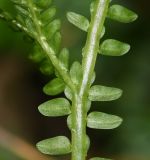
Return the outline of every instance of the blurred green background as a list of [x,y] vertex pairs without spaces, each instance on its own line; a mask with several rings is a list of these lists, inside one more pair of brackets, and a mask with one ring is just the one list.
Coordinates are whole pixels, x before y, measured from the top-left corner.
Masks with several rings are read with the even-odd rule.
[[[117,101],[104,103],[93,103],[92,110],[98,110],[119,115],[125,120],[122,126],[114,130],[96,130],[88,129],[88,133],[91,139],[91,147],[89,153],[89,157],[98,156],[113,158],[117,160],[150,160],[150,13],[149,11],[150,1],[142,0],[114,0],[113,3],[123,4],[135,11],[139,14],[139,20],[130,24],[123,24],[107,20],[105,25],[107,30],[105,37],[102,39],[109,38],[115,38],[130,43],[132,47],[130,52],[126,55],[122,57],[110,57],[98,56],[96,67],[97,78],[94,84],[100,84],[122,88],[125,91],[123,97]],[[4,128],[8,132],[21,138],[34,146],[37,141],[50,137],[63,134],[70,137],[70,133],[66,125],[66,118],[46,118],[39,114],[37,108],[38,105],[51,97],[45,96],[42,92],[42,86],[49,81],[49,77],[45,77],[39,72],[38,67],[27,58],[29,52],[32,44],[25,42],[22,34],[14,32],[10,29],[6,23],[0,21],[0,128]],[[74,11],[85,15],[89,18],[89,8],[90,0],[82,1],[76,0],[66,0],[62,1],[56,0],[54,2],[58,9],[58,15],[62,20],[62,24],[63,46],[67,46],[70,51],[72,61],[76,59],[81,59],[81,50],[84,44],[85,44],[86,34],[76,28],[67,22],[65,15],[68,10]],[[18,156],[17,153],[13,153],[13,147],[18,145],[17,141],[10,147],[4,143],[12,139],[4,139],[0,129],[0,131],[0,160],[19,160],[23,158]],[[9,11],[14,11],[9,0],[0,0],[0,8],[6,9]],[[60,156],[55,159],[62,159]],[[69,159],[69,157],[64,157],[64,159]]]

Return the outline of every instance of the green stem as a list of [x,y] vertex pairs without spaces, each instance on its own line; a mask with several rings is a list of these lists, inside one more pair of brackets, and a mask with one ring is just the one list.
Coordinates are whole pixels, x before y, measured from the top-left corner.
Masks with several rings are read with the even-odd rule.
[[1,19],[5,21],[9,21],[9,24],[12,25],[16,26],[16,27],[22,31],[23,31],[29,35],[31,37],[33,37],[33,35],[27,30],[28,29],[16,20],[9,16],[8,13],[4,12],[3,11],[0,15],[0,19]]
[[68,70],[62,65],[56,56],[56,54],[54,50],[52,48],[48,43],[46,38],[42,32],[41,27],[41,23],[38,19],[36,13],[36,9],[31,0],[28,0],[28,6],[31,13],[32,17],[37,33],[36,37],[35,38],[38,42],[48,57],[51,61],[54,67],[58,72],[59,74],[62,78],[66,84],[73,92],[76,92],[76,90],[75,86],[72,81],[69,74],[68,75]]
[[102,31],[104,24],[105,19],[107,14],[107,10],[109,5],[109,0],[96,0],[95,8],[92,17],[92,19],[89,30],[86,43],[84,50],[84,55],[82,63],[83,73],[83,78],[79,88],[80,88],[78,95],[74,95],[73,101],[72,116],[72,160],[85,160],[86,158],[87,151],[86,150],[86,120],[87,114],[86,103],[88,99],[88,93],[90,86],[90,84],[94,70],[98,51],[99,46],[99,42]]

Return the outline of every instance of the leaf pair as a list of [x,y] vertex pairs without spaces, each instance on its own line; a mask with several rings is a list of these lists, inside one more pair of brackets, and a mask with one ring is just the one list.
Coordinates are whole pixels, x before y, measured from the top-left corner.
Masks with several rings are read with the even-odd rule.
[[[45,154],[52,155],[60,155],[67,154],[71,152],[71,145],[70,141],[67,137],[63,136],[56,136],[58,137],[51,138],[44,140],[41,141],[36,144],[38,145],[36,145],[39,151]],[[44,115],[44,116],[55,117],[68,115],[72,112],[71,111],[70,107],[71,108],[70,104],[68,100],[64,98],[55,98],[57,99],[50,100],[46,102],[45,102],[38,107],[40,113]]]
[[[119,117],[114,115],[110,115],[105,113],[99,112],[93,112],[89,114],[87,118],[87,125],[89,128],[100,129],[113,129],[117,127],[122,123],[122,119]],[[92,86],[89,91],[89,102],[88,106],[89,106],[87,110],[89,110],[89,109],[91,105],[90,101],[110,101],[118,99],[122,94],[122,90],[117,88],[101,86],[102,85],[94,85],[96,86]],[[69,128],[71,129],[72,128],[71,119],[71,114],[67,119],[67,123]]]
[[[121,42],[113,39],[107,39],[109,40],[105,40],[101,45],[100,48],[100,52],[102,55],[113,56],[120,56],[126,54],[130,49],[130,45],[126,43]],[[124,23],[129,23],[135,21],[137,18],[138,17],[137,14],[130,10],[120,5],[113,5],[109,8],[108,12],[107,17],[113,20],[114,20]]]

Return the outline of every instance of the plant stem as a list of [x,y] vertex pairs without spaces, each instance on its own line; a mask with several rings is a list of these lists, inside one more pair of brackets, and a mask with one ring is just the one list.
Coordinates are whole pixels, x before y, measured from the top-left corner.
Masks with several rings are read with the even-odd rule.
[[103,27],[104,21],[106,17],[109,1],[110,0],[96,0],[95,8],[92,16],[92,20],[90,26],[87,38],[87,41],[84,50],[84,55],[82,63],[83,73],[83,78],[79,86],[80,89],[77,93],[76,88],[71,79],[66,68],[63,67],[56,56],[55,52],[47,42],[46,38],[42,33],[39,20],[38,19],[36,15],[35,8],[31,1],[29,0],[28,0],[28,4],[37,33],[37,35],[35,38],[39,43],[45,52],[46,54],[50,59],[55,68],[59,73],[63,79],[66,84],[67,85],[68,85],[71,90],[73,94],[72,105],[72,127],[71,131],[72,135],[72,160],[85,160],[86,158],[87,153],[86,140],[87,142],[86,135],[86,127],[87,109],[86,107],[88,99],[87,100],[88,93],[89,87],[90,89],[90,84],[92,77],[96,61],[97,54],[99,47],[99,42],[101,34]]
[[52,48],[48,43],[46,38],[42,32],[41,27],[41,23],[38,19],[36,13],[36,9],[32,2],[30,1],[32,0],[28,0],[28,5],[30,12],[32,16],[32,19],[34,23],[37,33],[36,38],[35,36],[35,41],[36,39],[52,63],[54,67],[58,72],[68,87],[74,92],[76,92],[76,90],[75,86],[72,81],[69,74],[68,75],[68,70],[62,65],[56,56],[56,54],[54,50]]
[[31,37],[32,37],[32,34],[27,30],[28,29],[16,20],[9,16],[5,13],[0,13],[0,19],[1,19],[5,21],[9,21],[9,24],[12,24],[18,28],[22,31],[24,31],[26,33]]
[[72,160],[85,160],[86,158],[87,151],[86,150],[86,120],[87,114],[86,103],[88,99],[88,93],[90,86],[90,84],[94,70],[95,65],[98,51],[99,47],[99,42],[103,27],[105,19],[107,14],[107,10],[109,5],[109,0],[96,0],[95,3],[96,3],[92,17],[92,19],[89,30],[86,43],[84,50],[84,55],[82,63],[83,73],[83,78],[79,88],[80,88],[78,94],[73,96],[75,97],[73,98],[72,117]]

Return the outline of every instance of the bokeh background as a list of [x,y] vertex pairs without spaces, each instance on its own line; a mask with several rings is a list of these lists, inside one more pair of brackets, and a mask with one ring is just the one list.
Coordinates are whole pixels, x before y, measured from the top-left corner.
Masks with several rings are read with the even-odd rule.
[[[101,103],[93,103],[92,110],[98,110],[119,115],[125,120],[122,126],[114,130],[96,130],[88,129],[88,133],[91,139],[91,146],[88,157],[99,156],[111,158],[118,160],[150,160],[150,13],[149,11],[150,1],[144,0],[114,0],[113,3],[123,4],[135,11],[139,14],[139,20],[130,24],[123,24],[107,20],[105,25],[107,30],[106,34],[104,38],[115,38],[130,43],[132,47],[129,53],[122,57],[110,57],[98,56],[96,67],[97,78],[94,84],[100,84],[122,88],[124,90],[124,94],[121,99],[113,102]],[[0,21],[0,160],[28,160],[65,159],[69,160],[70,156],[58,157],[46,157],[36,152],[34,147],[36,142],[42,139],[63,134],[70,137],[70,133],[66,125],[66,118],[48,118],[44,117],[38,112],[37,107],[39,104],[51,98],[42,93],[42,88],[45,83],[49,81],[49,77],[43,76],[40,72],[37,65],[30,61],[27,57],[33,44],[25,42],[22,34],[14,32],[10,29],[6,23]],[[81,60],[81,50],[85,42],[86,34],[76,28],[67,22],[65,15],[68,10],[74,11],[85,15],[88,17],[90,16],[89,9],[90,0],[83,1],[75,0],[66,0],[62,1],[56,0],[53,2],[57,5],[58,11],[58,16],[61,17],[62,21],[63,46],[67,46],[69,48],[71,56],[71,61],[76,59]],[[13,8],[9,0],[0,0],[0,7],[9,11],[13,11]]]

